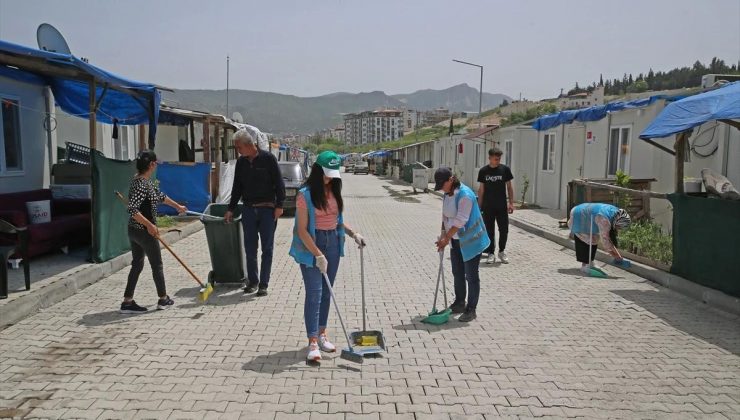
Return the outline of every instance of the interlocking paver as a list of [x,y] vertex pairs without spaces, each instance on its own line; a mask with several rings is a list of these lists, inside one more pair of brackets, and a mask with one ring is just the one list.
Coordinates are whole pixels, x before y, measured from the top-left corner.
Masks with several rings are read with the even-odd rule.
[[[127,271],[123,270],[0,332],[0,414],[47,418],[259,418],[347,419],[366,418],[377,419],[563,417],[740,418],[740,320],[612,267],[606,269],[616,277],[597,281],[579,276],[573,252],[512,227],[508,249],[511,265],[481,265],[482,291],[477,320],[467,325],[453,320],[439,327],[419,322],[430,308],[438,261],[433,242],[439,225],[441,201],[436,195],[409,195],[410,188],[377,177],[344,176],[346,219],[369,240],[365,253],[369,327],[384,332],[389,351],[358,366],[329,354],[318,368],[304,364],[303,286],[298,267],[287,254],[293,221],[287,217],[278,223],[270,296],[263,298],[245,297],[236,286],[218,285],[207,305],[194,302],[197,286],[167,253],[163,253],[168,287],[177,303],[172,310],[125,317],[116,312]],[[350,330],[361,329],[358,251],[348,244],[335,287]],[[211,269],[203,231],[176,243],[175,248],[200,275]],[[156,293],[146,270],[137,291],[137,301],[152,304]],[[329,327],[338,345],[344,346],[333,311]],[[444,258],[449,300],[452,288],[449,258]]]

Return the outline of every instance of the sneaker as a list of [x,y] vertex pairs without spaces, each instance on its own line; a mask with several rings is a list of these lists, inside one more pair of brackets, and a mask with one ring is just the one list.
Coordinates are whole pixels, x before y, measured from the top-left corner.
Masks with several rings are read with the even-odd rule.
[[158,300],[157,305],[157,309],[160,310],[165,310],[174,305],[174,301],[168,296],[165,296],[167,297]]
[[465,311],[466,303],[464,302],[455,302],[448,308],[451,310],[452,314],[457,314],[462,313]]
[[257,292],[256,295],[257,296],[267,296],[268,293],[267,288],[260,287]]
[[319,342],[318,340],[319,346],[321,351],[332,353],[336,351],[336,347],[329,341],[327,335],[323,334],[319,336]]
[[477,318],[476,312],[475,310],[467,309],[458,319],[458,321],[463,322],[469,322]]
[[498,257],[501,263],[506,264],[510,263],[509,262],[508,258],[505,252],[499,252],[498,255]]
[[590,273],[590,266],[586,265],[585,265],[581,267],[580,270],[583,274],[589,275]]
[[321,355],[318,343],[313,342],[311,342],[308,348],[307,361],[310,361],[317,362],[321,360]]
[[485,262],[487,264],[494,264],[496,260],[495,254],[494,253],[490,253],[486,259]]
[[244,294],[249,294],[255,292],[257,289],[257,285],[248,285],[244,287]]
[[120,313],[125,314],[135,314],[147,312],[147,308],[139,306],[136,302],[132,300],[133,301],[122,303],[120,309]]

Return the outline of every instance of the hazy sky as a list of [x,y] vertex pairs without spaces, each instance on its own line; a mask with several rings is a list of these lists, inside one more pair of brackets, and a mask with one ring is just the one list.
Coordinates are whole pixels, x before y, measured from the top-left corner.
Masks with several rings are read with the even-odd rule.
[[464,82],[478,88],[479,70],[451,62],[455,58],[484,65],[484,91],[532,98],[551,97],[578,81],[584,84],[598,79],[600,73],[613,79],[627,72],[636,73],[690,65],[697,59],[707,63],[714,55],[734,64],[740,59],[740,0],[570,0],[452,1],[424,0],[351,1],[347,0],[293,1],[266,0],[260,1],[217,0],[181,1],[78,1],[0,0],[0,39],[36,48],[36,27],[43,22],[51,23],[64,34],[75,55],[87,57],[96,65],[128,77],[172,87],[217,89],[225,87],[225,63],[227,54],[231,56],[231,87],[312,96],[341,91],[354,92],[380,90],[390,93],[405,93],[424,88],[443,88]]

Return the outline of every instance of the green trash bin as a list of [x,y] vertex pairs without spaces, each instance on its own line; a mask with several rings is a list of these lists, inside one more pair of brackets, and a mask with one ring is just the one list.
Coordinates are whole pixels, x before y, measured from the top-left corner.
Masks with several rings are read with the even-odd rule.
[[[227,223],[222,219],[201,217],[201,221],[204,225],[212,267],[212,271],[209,272],[208,281],[213,284],[218,283],[244,283],[245,277],[243,262],[245,257],[243,250],[243,243],[241,231],[241,217],[242,205],[238,205],[234,212],[233,222]],[[228,208],[227,204],[209,204],[203,214],[219,217],[223,217]]]

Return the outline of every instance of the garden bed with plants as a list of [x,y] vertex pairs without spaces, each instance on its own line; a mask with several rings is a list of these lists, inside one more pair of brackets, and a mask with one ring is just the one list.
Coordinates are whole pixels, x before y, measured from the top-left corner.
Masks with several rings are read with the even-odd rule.
[[673,260],[672,249],[672,236],[668,234],[663,233],[660,225],[654,221],[648,220],[643,220],[634,223],[627,229],[619,233],[618,240],[618,245],[619,249],[630,253],[636,261],[655,266],[666,271],[669,270]]

